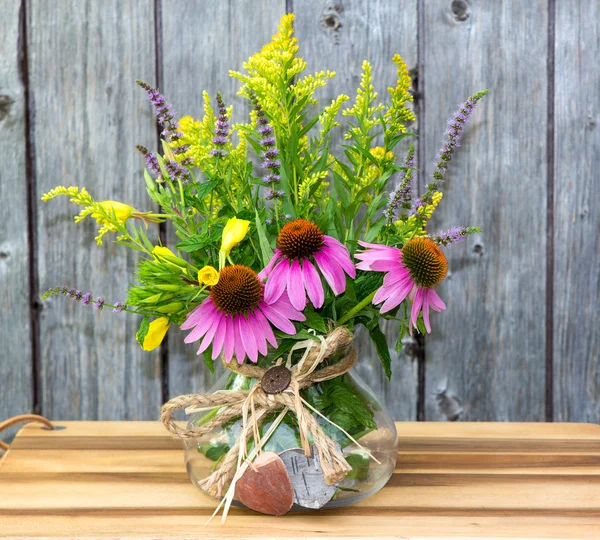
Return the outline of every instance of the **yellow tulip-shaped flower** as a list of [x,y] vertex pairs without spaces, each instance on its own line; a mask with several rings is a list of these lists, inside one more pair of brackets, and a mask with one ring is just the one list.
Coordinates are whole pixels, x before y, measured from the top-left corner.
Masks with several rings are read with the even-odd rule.
[[219,280],[219,273],[216,269],[211,266],[204,266],[198,273],[198,280],[201,284],[205,285],[212,286],[217,284]]
[[235,217],[229,219],[223,230],[222,237],[221,251],[228,253],[238,244],[244,239],[249,229],[250,221],[239,219]]
[[[136,211],[133,207],[117,201],[106,200],[99,203],[107,214],[110,215],[114,212],[116,219],[123,223]],[[99,212],[95,212],[91,215],[99,224],[108,224],[107,219]]]
[[249,229],[250,222],[246,220],[242,220],[235,217],[229,219],[223,230],[221,248],[219,254],[219,268],[222,269],[225,265],[226,258],[231,250],[244,239]]
[[174,253],[168,248],[163,246],[155,246],[152,251],[152,255],[153,255],[155,260],[157,260],[156,255],[163,256],[167,255],[168,256],[175,257]]
[[152,321],[149,325],[148,331],[143,341],[142,350],[149,351],[156,349],[162,342],[169,328],[170,324],[169,320],[165,316]]
[[181,268],[186,268],[187,264],[184,260],[176,256],[169,248],[162,246],[155,246],[152,251],[152,254],[155,261],[160,262],[165,262]]

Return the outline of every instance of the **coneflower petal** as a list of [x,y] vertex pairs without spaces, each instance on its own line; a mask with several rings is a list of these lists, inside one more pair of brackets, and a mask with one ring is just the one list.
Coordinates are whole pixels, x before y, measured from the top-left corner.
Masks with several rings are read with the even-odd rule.
[[212,359],[214,360],[218,357],[222,350],[225,338],[227,325],[226,322],[226,317],[222,317],[219,322],[219,324],[214,337],[212,347]]
[[224,347],[224,351],[227,364],[230,362],[233,356],[234,352],[235,340],[235,336],[233,320],[233,316],[225,316],[226,329],[225,336]]
[[304,287],[303,275],[301,266],[299,260],[295,258],[292,262],[289,269],[287,279],[287,288],[289,299],[293,307],[301,312],[306,306],[306,295]]
[[242,344],[245,351],[251,361],[256,363],[258,359],[258,353],[251,326],[245,316],[241,315],[237,318],[238,329]]
[[314,257],[317,264],[323,275],[336,296],[344,292],[346,284],[346,277],[341,267],[334,262],[329,260],[327,256],[320,252],[315,254]]
[[265,316],[259,308],[254,314],[257,322],[262,333],[268,342],[275,348],[279,347],[271,327],[268,321]]
[[321,308],[324,302],[324,291],[320,276],[311,262],[306,258],[303,263],[303,275],[304,285],[311,302],[316,309]]
[[267,304],[273,303],[279,299],[284,292],[287,282],[290,265],[289,261],[286,259],[282,259],[273,269],[267,280],[264,291],[264,299]]

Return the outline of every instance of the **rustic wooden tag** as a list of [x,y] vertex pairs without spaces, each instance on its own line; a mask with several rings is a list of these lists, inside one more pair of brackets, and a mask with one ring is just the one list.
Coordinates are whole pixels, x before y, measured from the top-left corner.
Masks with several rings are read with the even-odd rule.
[[295,503],[301,506],[313,509],[319,509],[331,500],[336,491],[337,485],[328,485],[325,481],[320,464],[318,454],[315,454],[314,447],[311,447],[312,457],[305,457],[303,449],[291,449],[283,451],[279,455],[284,464],[287,469],[293,490],[293,498]]
[[294,502],[293,490],[287,470],[283,462],[276,452],[262,452],[253,463],[254,471],[250,466],[236,483],[235,492],[236,498],[247,507],[260,513],[279,516],[288,513]]

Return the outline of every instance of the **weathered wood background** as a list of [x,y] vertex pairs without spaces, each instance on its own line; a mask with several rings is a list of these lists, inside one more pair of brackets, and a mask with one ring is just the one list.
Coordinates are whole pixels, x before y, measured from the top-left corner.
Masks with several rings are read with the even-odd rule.
[[205,389],[210,381],[191,348],[183,346],[180,333],[172,331],[162,352],[144,354],[135,343],[136,318],[86,309],[61,297],[39,304],[40,291],[65,283],[115,301],[123,298],[136,258],[115,246],[95,247],[93,224],[73,225],[73,208],[59,202],[45,206],[40,195],[56,184],[88,186],[98,196],[146,206],[140,162],[134,143],[156,148],[157,138],[152,110],[134,81],[137,77],[158,85],[182,113],[201,114],[201,90],[222,91],[243,114],[243,105],[228,72],[270,39],[283,12],[295,11],[302,52],[312,70],[333,69],[339,74],[321,94],[324,103],[340,92],[354,95],[363,58],[371,59],[380,93],[394,82],[393,52],[402,53],[413,73],[421,184],[427,180],[448,117],[465,97],[485,87],[491,91],[474,113],[462,150],[451,164],[446,194],[435,224],[441,229],[456,224],[480,225],[484,232],[447,251],[451,273],[440,291],[450,309],[435,319],[435,332],[395,358],[393,383],[387,383],[370,346],[364,345],[361,372],[382,395],[398,420],[437,420],[456,415],[465,420],[598,422],[600,418],[600,261],[598,175],[600,168],[600,7],[599,2],[542,0],[531,2],[467,0],[199,0],[182,2],[174,0],[0,0],[0,198],[4,225],[0,228],[0,418],[32,410],[56,419],[154,419],[163,400],[178,393]]

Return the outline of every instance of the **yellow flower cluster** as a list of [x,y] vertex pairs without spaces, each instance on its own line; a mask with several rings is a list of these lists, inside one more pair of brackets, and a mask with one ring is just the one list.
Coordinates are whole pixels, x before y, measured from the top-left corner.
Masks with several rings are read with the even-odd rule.
[[102,239],[105,234],[109,232],[116,232],[118,229],[116,223],[125,223],[125,221],[136,214],[140,216],[143,215],[134,208],[121,202],[108,200],[99,202],[95,201],[85,188],[58,186],[41,196],[42,201],[47,202],[57,197],[62,196],[70,197],[70,202],[84,207],[73,219],[77,224],[89,215],[101,226],[95,239],[98,245],[102,245]]
[[336,119],[343,104],[350,99],[347,95],[341,94],[333,100],[329,106],[325,107],[319,117],[319,121],[322,127],[322,128],[319,134],[319,141],[318,143],[319,147],[323,145],[328,134],[334,128],[340,126],[340,124]]
[[348,132],[345,136],[346,139],[351,139],[369,131],[380,122],[377,118],[372,117],[385,108],[382,104],[374,105],[373,104],[379,94],[374,89],[371,63],[365,60],[362,65],[363,71],[355,102],[351,108],[347,109],[341,113],[345,116],[352,116],[362,119],[363,127],[357,126],[350,128]]
[[[326,182],[322,181],[329,176],[329,172],[326,170],[317,172],[310,175],[301,182],[298,189],[299,198],[309,199],[311,189],[318,184],[319,187],[315,191],[314,195],[316,199],[320,199],[323,194],[323,191],[330,185]],[[322,204],[326,204],[327,200],[321,200]]]
[[405,123],[416,120],[413,111],[407,108],[406,103],[413,101],[413,97],[409,91],[411,84],[411,79],[406,64],[399,54],[393,56],[393,61],[398,68],[398,78],[396,87],[387,88],[391,99],[391,103],[386,112],[385,118],[389,123],[392,130],[396,132],[406,132]]

